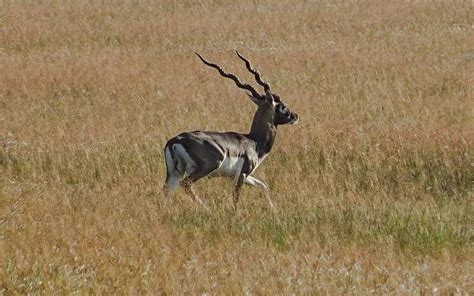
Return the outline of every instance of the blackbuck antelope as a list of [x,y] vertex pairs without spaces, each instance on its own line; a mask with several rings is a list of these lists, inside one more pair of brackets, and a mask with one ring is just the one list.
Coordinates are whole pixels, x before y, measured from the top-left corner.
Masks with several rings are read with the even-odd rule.
[[193,183],[204,177],[213,177],[224,176],[232,178],[235,182],[234,199],[235,206],[237,205],[242,185],[247,184],[261,187],[269,204],[273,208],[268,188],[265,183],[251,176],[254,171],[270,152],[273,146],[278,125],[295,124],[298,120],[298,115],[290,111],[277,94],[271,92],[269,84],[262,79],[259,72],[255,70],[247,59],[237,52],[238,57],[244,61],[247,69],[253,74],[256,80],[264,89],[264,94],[259,94],[251,85],[242,83],[235,75],[225,72],[221,67],[206,60],[200,55],[196,53],[203,63],[218,70],[221,75],[234,81],[237,86],[249,92],[248,96],[257,106],[249,134],[243,134],[232,132],[217,132],[203,131],[185,132],[169,140],[164,148],[167,171],[166,182],[164,186],[165,197],[180,184],[194,200],[203,203],[196,195],[192,188]]

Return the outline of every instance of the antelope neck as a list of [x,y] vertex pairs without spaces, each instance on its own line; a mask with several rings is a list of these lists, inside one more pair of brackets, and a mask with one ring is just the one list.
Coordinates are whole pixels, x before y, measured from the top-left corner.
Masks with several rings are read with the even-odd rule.
[[260,158],[269,153],[273,146],[275,140],[277,129],[276,125],[272,122],[274,121],[273,114],[270,112],[264,112],[267,110],[262,110],[259,108],[256,113],[253,120],[250,132],[248,135],[249,138],[256,142],[256,148],[259,159]]

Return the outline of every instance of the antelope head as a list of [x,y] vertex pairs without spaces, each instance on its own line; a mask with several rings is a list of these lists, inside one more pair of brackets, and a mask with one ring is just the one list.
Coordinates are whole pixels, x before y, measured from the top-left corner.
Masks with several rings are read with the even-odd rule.
[[[236,52],[239,58],[245,62],[247,70],[253,74],[257,83],[263,87],[265,93],[261,94],[254,89],[251,85],[243,83],[234,75],[226,72],[219,66],[204,59],[200,54],[196,53],[203,63],[218,70],[221,75],[234,81],[236,86],[247,91],[247,94],[252,101],[258,106],[254,122],[255,124],[255,119],[264,119],[271,123],[275,126],[289,124],[296,124],[298,121],[298,115],[290,110],[287,106],[281,99],[279,95],[271,91],[270,84],[262,79],[260,73],[252,67],[250,61],[237,51]],[[258,120],[259,124],[262,120]]]

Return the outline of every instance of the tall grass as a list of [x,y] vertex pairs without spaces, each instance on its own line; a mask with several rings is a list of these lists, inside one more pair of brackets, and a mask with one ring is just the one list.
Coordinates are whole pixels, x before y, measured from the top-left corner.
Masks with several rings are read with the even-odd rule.
[[[387,294],[462,294],[474,291],[473,220],[473,81],[472,4],[467,2],[293,1],[183,1],[91,3],[85,1],[5,2],[0,3],[0,233],[0,294],[48,293],[119,294],[293,294]],[[232,209],[232,185],[226,180],[215,179],[198,182],[196,189],[211,211],[204,211],[180,191],[167,202],[160,193],[164,178],[163,146],[167,139],[186,129],[247,131],[255,108],[242,92],[202,65],[193,53],[197,51],[248,81],[253,80],[232,51],[243,51],[301,120],[299,125],[279,128],[275,149],[255,173],[269,184],[277,212],[270,211],[257,188],[245,188],[237,210]]]

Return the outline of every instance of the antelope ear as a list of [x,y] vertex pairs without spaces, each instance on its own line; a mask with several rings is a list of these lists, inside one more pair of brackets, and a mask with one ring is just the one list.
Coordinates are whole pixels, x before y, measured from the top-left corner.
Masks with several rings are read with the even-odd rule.
[[272,93],[274,101],[274,102],[279,103],[281,102],[280,96],[276,93]]
[[246,93],[248,96],[252,101],[254,103],[258,106],[263,101],[259,98],[255,98],[251,93],[247,92]]
[[274,105],[275,101],[273,94],[269,91],[266,91],[265,94],[265,100],[269,103],[273,105]]

